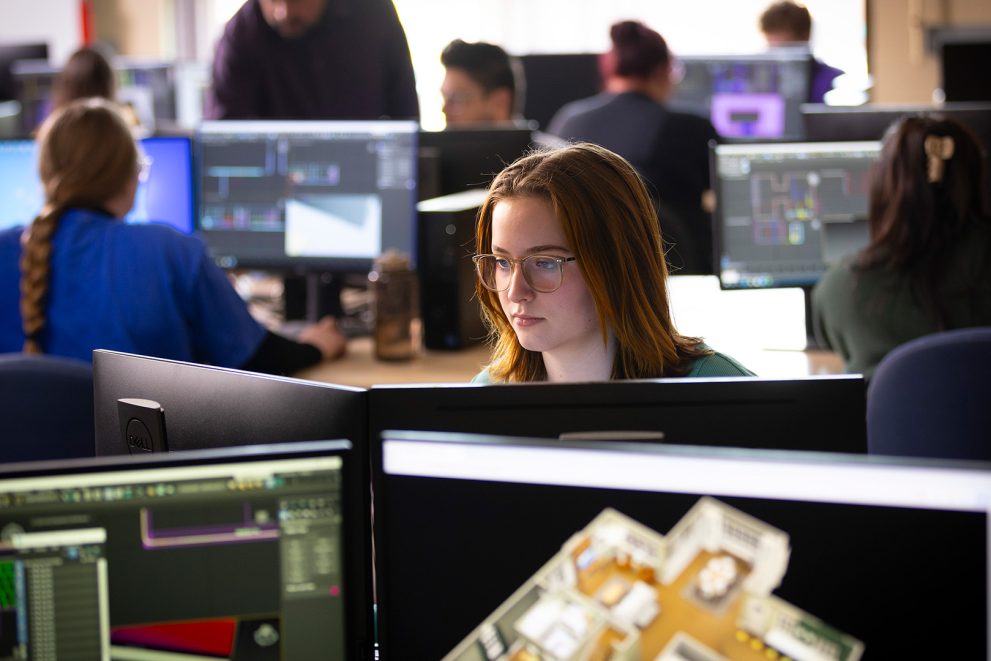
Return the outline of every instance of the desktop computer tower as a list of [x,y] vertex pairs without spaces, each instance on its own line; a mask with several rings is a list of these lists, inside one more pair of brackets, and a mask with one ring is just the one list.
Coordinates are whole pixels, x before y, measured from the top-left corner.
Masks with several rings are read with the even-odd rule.
[[480,314],[480,306],[474,292],[475,282],[474,266],[471,259],[475,246],[475,223],[478,210],[486,194],[486,190],[472,190],[420,202],[418,206],[418,264],[424,345],[427,349],[444,350],[458,349],[480,341],[486,336]]

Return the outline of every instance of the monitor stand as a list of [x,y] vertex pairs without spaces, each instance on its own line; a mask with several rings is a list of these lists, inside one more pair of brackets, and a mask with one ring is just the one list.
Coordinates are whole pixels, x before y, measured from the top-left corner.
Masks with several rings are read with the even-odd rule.
[[314,272],[303,275],[288,275],[284,277],[284,289],[285,319],[290,320],[304,319],[314,323],[324,316],[342,317],[343,312],[341,301],[342,276],[328,272]]

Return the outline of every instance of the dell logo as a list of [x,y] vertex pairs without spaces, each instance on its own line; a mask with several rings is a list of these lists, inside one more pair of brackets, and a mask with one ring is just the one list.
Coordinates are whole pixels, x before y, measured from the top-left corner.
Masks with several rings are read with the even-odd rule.
[[150,432],[142,421],[136,418],[133,418],[128,421],[126,431],[126,441],[128,449],[130,453],[141,452],[153,452],[153,446]]

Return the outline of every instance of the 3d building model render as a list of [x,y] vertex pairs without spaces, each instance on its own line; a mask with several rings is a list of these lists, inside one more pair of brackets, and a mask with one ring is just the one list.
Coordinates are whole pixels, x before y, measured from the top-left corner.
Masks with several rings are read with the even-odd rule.
[[710,497],[702,497],[665,537],[612,509],[604,509],[585,529],[570,537],[561,550],[446,657],[449,661],[481,661],[592,660],[721,661],[727,659],[775,661],[856,661],[863,654],[864,644],[771,594],[786,573],[790,554],[788,534]]

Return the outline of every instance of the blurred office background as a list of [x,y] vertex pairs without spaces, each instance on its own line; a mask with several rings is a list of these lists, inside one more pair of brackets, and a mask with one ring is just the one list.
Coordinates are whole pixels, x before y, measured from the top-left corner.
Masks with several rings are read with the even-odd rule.
[[[617,19],[640,19],[664,34],[676,55],[758,52],[765,47],[756,21],[767,0],[703,0],[689,4],[664,0],[617,0],[607,3],[596,0],[394,0],[408,37],[417,78],[424,129],[440,128],[443,122],[439,89],[443,73],[438,53],[454,37],[502,43],[512,54],[600,52],[608,48],[608,25]],[[991,30],[991,4],[983,0],[807,0],[815,21],[811,48],[820,58],[850,74],[849,89],[866,91],[866,97],[837,95],[833,102],[928,103],[941,98],[940,46],[950,40],[987,38]],[[242,0],[4,0],[0,42],[48,42],[50,63],[57,66],[86,38],[110,44],[120,56],[208,63],[223,25]]]

